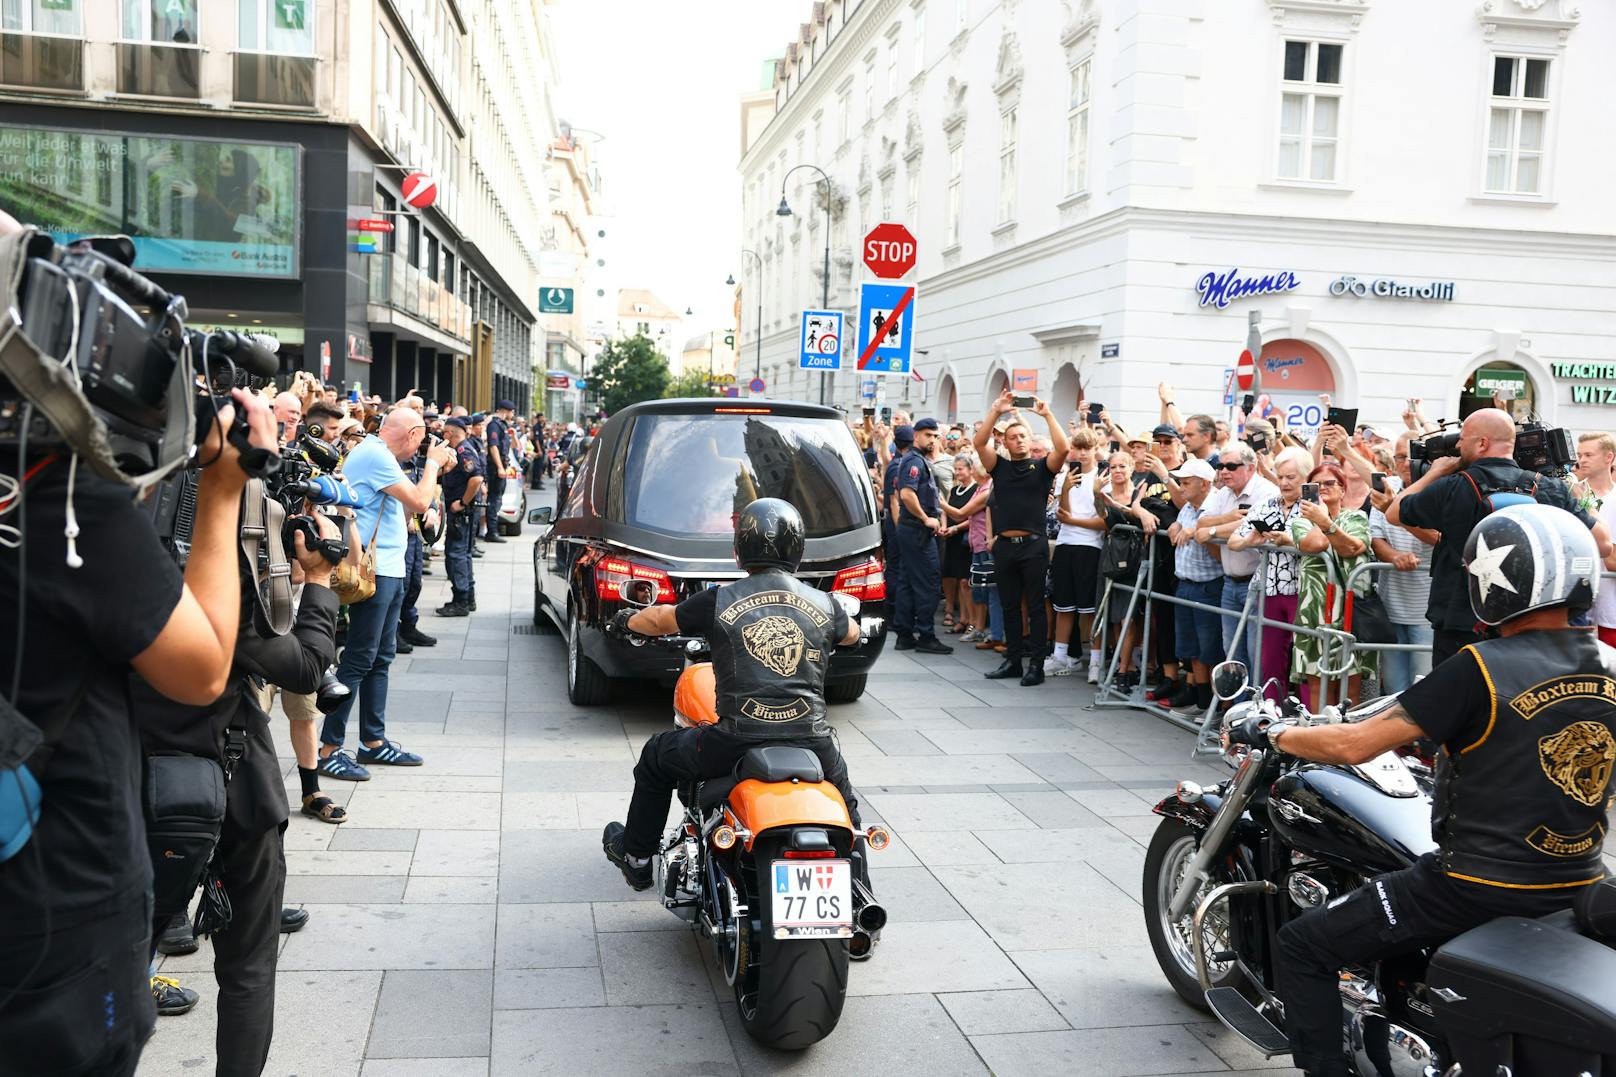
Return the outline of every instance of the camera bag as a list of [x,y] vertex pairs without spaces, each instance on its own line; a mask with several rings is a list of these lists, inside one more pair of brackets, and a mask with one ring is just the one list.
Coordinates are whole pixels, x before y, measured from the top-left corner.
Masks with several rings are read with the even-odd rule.
[[218,843],[226,811],[225,772],[217,760],[179,753],[147,756],[143,800],[148,845],[153,866],[153,906],[155,918],[163,921],[186,908]]

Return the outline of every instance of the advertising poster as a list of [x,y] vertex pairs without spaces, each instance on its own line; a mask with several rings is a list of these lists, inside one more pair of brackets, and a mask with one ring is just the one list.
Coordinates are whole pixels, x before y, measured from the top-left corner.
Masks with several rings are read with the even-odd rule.
[[145,271],[295,278],[300,270],[300,148],[295,145],[229,142],[189,138],[133,136],[0,125],[0,206],[25,223],[37,224],[65,243],[85,235],[123,233],[133,237],[137,251],[135,268]]

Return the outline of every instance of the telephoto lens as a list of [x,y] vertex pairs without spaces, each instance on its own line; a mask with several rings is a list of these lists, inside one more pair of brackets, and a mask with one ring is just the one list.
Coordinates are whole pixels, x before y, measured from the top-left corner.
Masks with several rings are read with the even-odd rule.
[[316,707],[322,714],[329,715],[337,709],[351,693],[350,688],[338,680],[334,667],[327,667],[316,693]]

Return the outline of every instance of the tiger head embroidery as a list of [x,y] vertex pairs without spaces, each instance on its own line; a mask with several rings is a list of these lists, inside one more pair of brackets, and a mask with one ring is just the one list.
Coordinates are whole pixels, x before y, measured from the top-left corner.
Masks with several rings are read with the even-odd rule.
[[1616,740],[1604,725],[1591,721],[1580,721],[1570,725],[1560,732],[1539,741],[1540,766],[1551,781],[1567,795],[1583,805],[1594,807],[1601,804],[1616,761]]
[[743,641],[747,651],[752,657],[772,672],[782,677],[789,677],[796,673],[807,649],[807,642],[801,627],[789,617],[771,614],[747,625],[742,630]]

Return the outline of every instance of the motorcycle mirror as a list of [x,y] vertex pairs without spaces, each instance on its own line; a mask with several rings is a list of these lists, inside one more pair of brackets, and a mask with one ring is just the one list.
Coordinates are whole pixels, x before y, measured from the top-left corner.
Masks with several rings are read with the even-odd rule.
[[626,604],[640,608],[646,608],[656,603],[661,591],[655,580],[633,579],[623,584],[620,589],[621,598]]
[[1220,701],[1232,700],[1243,692],[1249,684],[1249,673],[1245,664],[1237,661],[1226,661],[1215,666],[1211,672],[1211,682],[1213,693]]
[[841,592],[831,592],[832,599],[838,603],[850,619],[858,617],[861,608],[861,601],[855,597]]

